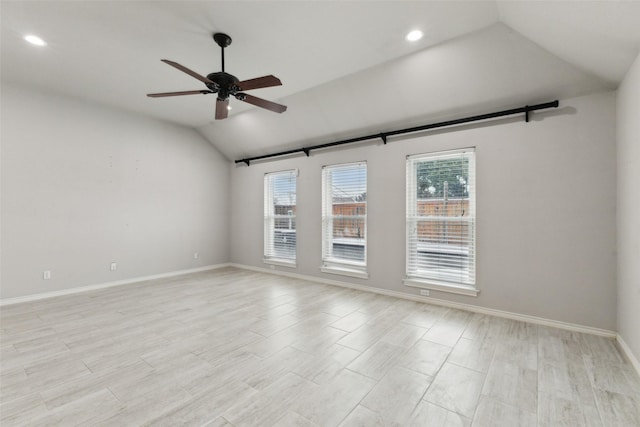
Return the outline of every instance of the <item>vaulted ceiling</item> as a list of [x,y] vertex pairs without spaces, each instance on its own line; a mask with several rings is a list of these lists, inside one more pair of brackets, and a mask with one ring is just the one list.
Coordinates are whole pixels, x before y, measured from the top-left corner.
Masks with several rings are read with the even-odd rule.
[[[231,160],[370,132],[382,131],[490,108],[506,108],[524,103],[541,102],[616,88],[637,55],[640,41],[640,2],[516,2],[508,1],[466,2],[394,1],[378,2],[302,2],[100,1],[72,2],[55,1],[1,2],[1,75],[3,84],[23,85],[110,106],[195,128]],[[242,80],[268,74],[279,76],[284,86],[253,91],[255,95],[288,105],[288,111],[279,115],[233,100],[228,120],[213,121],[215,95],[151,99],[145,93],[203,89],[202,83],[160,62],[160,58],[174,60],[204,75],[220,69],[220,50],[210,37],[213,32],[227,32],[234,40],[225,53],[226,70]],[[37,33],[49,43],[44,49],[28,45],[21,38],[27,33]],[[409,43],[403,37],[410,29],[420,29],[426,34],[419,42]]]

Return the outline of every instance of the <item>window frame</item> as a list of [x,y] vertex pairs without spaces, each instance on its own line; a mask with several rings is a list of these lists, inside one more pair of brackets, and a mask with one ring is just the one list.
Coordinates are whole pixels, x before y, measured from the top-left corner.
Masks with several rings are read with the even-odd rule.
[[[477,220],[476,201],[477,197],[476,174],[476,147],[468,147],[459,149],[439,151],[412,155],[408,155],[406,159],[406,197],[405,233],[406,253],[405,278],[402,282],[407,286],[472,296],[478,296],[476,269],[477,265],[477,241],[476,236]],[[469,160],[469,183],[470,187],[468,207],[469,213],[469,220],[472,230],[470,236],[472,244],[472,257],[470,261],[470,269],[472,275],[469,281],[460,281],[437,278],[433,276],[416,274],[412,272],[412,259],[415,255],[411,246],[414,238],[413,224],[418,216],[417,177],[417,165],[422,161],[436,160],[458,155],[463,153]]]
[[[351,162],[327,165],[323,165],[321,174],[322,188],[321,192],[322,202],[321,223],[322,221],[321,240],[322,245],[321,250],[322,263],[321,271],[326,273],[335,274],[359,278],[368,278],[368,257],[367,253],[368,241],[368,226],[367,222],[368,214],[368,166],[366,161]],[[344,215],[344,217],[362,218],[364,222],[363,245],[364,257],[364,261],[357,261],[337,258],[325,255],[334,251],[332,246],[330,251],[327,250],[328,238],[326,240],[328,221],[331,221],[331,227],[333,227],[333,220],[335,217],[333,214],[333,189],[328,187],[328,176],[330,172],[342,168],[355,167],[364,166],[365,172],[365,191],[367,195],[365,202],[367,207],[364,214],[348,215]],[[333,244],[333,237],[330,244]],[[326,214],[331,211],[331,215]]]
[[[299,173],[298,168],[279,171],[264,173],[264,186],[263,201],[264,205],[263,216],[263,263],[267,264],[294,268],[297,267],[297,251],[298,247],[297,240],[298,235],[297,230],[297,214],[289,216],[284,216],[276,214],[273,210],[273,197],[275,192],[272,188],[272,177],[283,176],[292,176],[295,186],[296,209],[297,207],[297,180]],[[275,234],[276,226],[276,218],[292,218],[295,222],[295,229],[296,243],[293,258],[280,257],[274,256],[275,252],[273,238],[269,239],[266,236]]]

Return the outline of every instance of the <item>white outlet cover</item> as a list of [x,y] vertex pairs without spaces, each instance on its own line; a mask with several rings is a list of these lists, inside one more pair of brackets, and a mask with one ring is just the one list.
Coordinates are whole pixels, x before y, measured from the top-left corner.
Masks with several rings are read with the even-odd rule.
[[193,256],[194,259],[198,259],[199,257],[199,253],[197,252],[195,252]]
[[45,270],[47,271],[43,271],[43,280],[47,280],[51,279],[51,271],[49,270]]
[[116,271],[117,269],[117,263],[114,262],[110,264],[110,270],[112,271]]

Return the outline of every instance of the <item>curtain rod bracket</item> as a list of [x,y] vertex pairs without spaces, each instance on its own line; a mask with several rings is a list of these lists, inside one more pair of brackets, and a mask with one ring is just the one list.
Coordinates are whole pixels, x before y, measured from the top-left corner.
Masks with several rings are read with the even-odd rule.
[[382,133],[379,135],[382,140],[384,145],[388,144],[387,143],[387,135],[383,133]]
[[528,105],[526,105],[525,108],[525,122],[529,123],[529,114],[530,110]]
[[303,148],[302,150],[308,158],[310,155],[310,148]]
[[250,166],[250,160],[248,159],[243,159],[242,162],[243,162],[248,166]]

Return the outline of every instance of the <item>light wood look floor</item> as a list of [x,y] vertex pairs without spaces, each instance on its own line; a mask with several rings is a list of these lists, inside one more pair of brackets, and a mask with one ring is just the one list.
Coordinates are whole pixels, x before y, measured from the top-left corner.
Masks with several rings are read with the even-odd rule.
[[177,278],[153,281],[1,308],[1,425],[74,425],[312,426],[640,426],[640,380],[609,339],[292,279],[229,268]]

